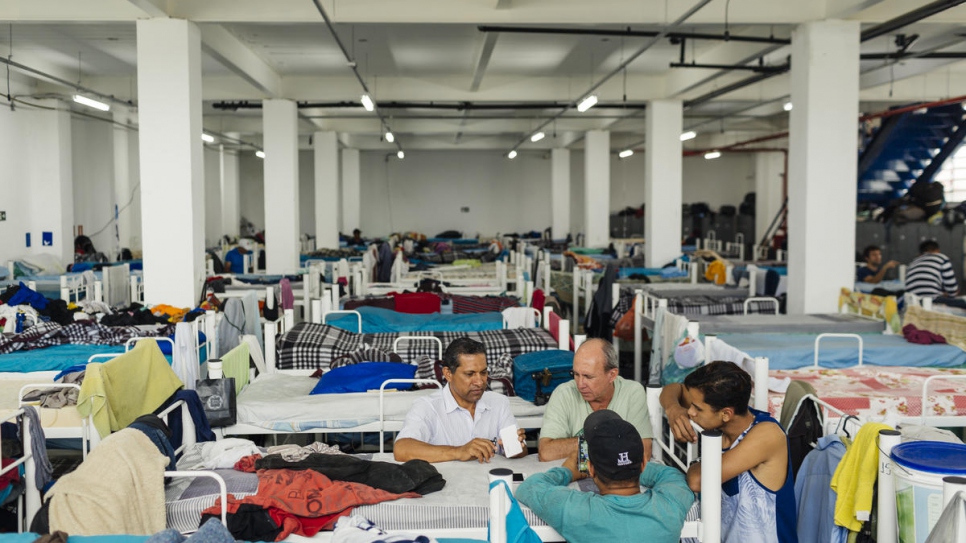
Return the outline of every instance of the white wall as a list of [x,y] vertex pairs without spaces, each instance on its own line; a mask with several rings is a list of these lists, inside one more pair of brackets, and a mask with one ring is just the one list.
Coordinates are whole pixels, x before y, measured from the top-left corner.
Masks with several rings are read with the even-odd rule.
[[[113,126],[109,123],[81,117],[74,117],[72,123],[74,183],[74,207],[75,225],[82,226],[84,234],[90,237],[96,249],[109,256],[115,245],[116,231],[113,227],[114,203],[114,161]],[[140,218],[136,222],[140,227]]]
[[205,147],[203,152],[204,166],[205,221],[205,233],[204,238],[206,247],[214,246],[223,233],[221,206],[221,175],[220,152],[218,148]]
[[[535,230],[541,231],[550,225],[550,166],[549,153],[522,153],[514,160],[509,160],[499,151],[460,151],[431,152],[409,151],[403,161],[391,156],[387,162],[385,152],[361,152],[361,188],[362,200],[361,227],[365,235],[379,235],[394,231],[417,231],[433,236],[445,230],[461,230],[468,236]],[[461,207],[469,207],[469,213],[461,213]]]
[[[415,230],[431,236],[448,229],[462,230],[469,235],[535,230],[542,231],[550,225],[550,153],[523,152],[513,161],[494,151],[410,151],[402,162],[393,156],[386,161],[386,152],[361,152],[362,231],[368,236],[384,235],[394,231]],[[715,161],[694,157],[685,158],[683,165],[684,203],[706,202],[716,209],[722,205],[739,205],[747,192],[755,191],[755,156],[751,154],[727,154]],[[612,158],[610,209],[615,212],[628,206],[637,207],[644,202],[643,154],[625,159]],[[264,212],[262,198],[262,161],[249,152],[241,152],[240,159],[241,215],[264,229]],[[304,150],[300,154],[300,198],[301,232],[314,233],[313,153]],[[571,231],[580,231],[583,221],[583,151],[577,150],[571,152]],[[460,213],[462,206],[470,206],[470,214]]]

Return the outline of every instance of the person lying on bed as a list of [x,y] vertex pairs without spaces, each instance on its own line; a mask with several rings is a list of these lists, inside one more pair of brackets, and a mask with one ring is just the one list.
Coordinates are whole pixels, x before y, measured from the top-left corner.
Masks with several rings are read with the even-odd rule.
[[[650,543],[678,543],[688,510],[694,501],[694,495],[688,487],[683,474],[677,469],[644,460],[643,440],[634,425],[624,420],[615,412],[604,409],[586,416],[583,427],[587,456],[585,465],[579,465],[577,452],[573,451],[562,466],[529,476],[515,492],[515,496],[570,543],[646,540]],[[587,492],[567,487],[571,482],[591,476],[600,493]]]
[[649,418],[645,390],[641,384],[620,377],[617,351],[612,344],[602,339],[596,338],[585,341],[574,354],[572,372],[574,379],[558,386],[552,393],[545,412],[538,446],[540,462],[565,458],[577,450],[578,438],[583,432],[584,419],[593,412],[605,409],[613,411],[635,426],[642,437],[645,461],[650,458],[652,431]]
[[[661,402],[676,440],[696,442],[697,436],[691,425],[691,420],[705,430],[720,430],[722,434],[722,496],[721,541],[727,543],[797,543],[796,505],[787,438],[779,423],[767,413],[748,407],[752,388],[751,376],[732,362],[716,361],[698,368],[686,377],[683,384],[676,383],[665,386],[661,394]],[[696,492],[700,490],[701,478],[700,461],[696,461],[688,468],[687,479],[690,488]]]
[[[481,462],[488,462],[503,444],[498,438],[501,430],[516,425],[507,397],[487,390],[488,376],[485,347],[482,343],[462,336],[448,346],[443,357],[443,373],[448,385],[433,394],[416,399],[406,417],[403,428],[398,434],[394,446],[394,458],[402,462],[414,459],[421,459],[429,462],[464,461],[475,459]],[[524,457],[527,453],[523,430],[518,428],[517,435],[524,451],[515,457]]]

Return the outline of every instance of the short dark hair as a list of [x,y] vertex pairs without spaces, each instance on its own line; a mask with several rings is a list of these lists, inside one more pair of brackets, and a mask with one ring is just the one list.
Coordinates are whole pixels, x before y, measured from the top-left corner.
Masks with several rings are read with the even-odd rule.
[[881,247],[874,245],[869,245],[863,250],[862,255],[863,259],[868,259],[868,258],[872,252],[879,251],[881,252]]
[[919,250],[920,254],[922,254],[933,251],[938,251],[940,248],[939,244],[934,240],[928,240],[920,243]]
[[361,234],[361,230],[357,228],[353,230],[353,234]]
[[752,387],[751,376],[736,364],[728,361],[715,361],[698,368],[687,376],[683,382],[688,389],[695,388],[702,392],[706,403],[716,411],[729,407],[738,415],[743,415],[747,413]]
[[486,354],[485,345],[478,341],[465,337],[460,337],[451,342],[444,352],[443,359],[443,365],[452,372],[456,372],[460,366],[459,355],[467,355]]

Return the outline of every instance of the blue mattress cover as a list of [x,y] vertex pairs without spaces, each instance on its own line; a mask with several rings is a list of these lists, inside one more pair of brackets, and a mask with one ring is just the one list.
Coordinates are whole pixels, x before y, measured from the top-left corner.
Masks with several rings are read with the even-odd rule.
[[[362,306],[356,309],[362,316],[363,333],[388,333],[421,331],[454,332],[486,331],[502,329],[502,315],[497,312],[492,312],[469,314],[406,314],[382,308]],[[357,318],[353,315],[338,315],[326,320],[326,324],[357,333]]]
[[[966,365],[966,351],[948,344],[920,345],[907,342],[902,336],[875,334],[861,334],[863,341],[863,364],[883,366],[927,367],[947,368]],[[768,357],[770,369],[795,369],[811,366],[814,362],[814,343],[817,336],[813,334],[761,333],[757,334],[719,334],[718,338],[753,357]],[[819,363],[823,368],[841,368],[855,366],[857,362],[857,340],[850,338],[824,338],[821,343]]]
[[[124,353],[124,346],[65,344],[24,351],[19,351],[0,355],[0,372],[13,372],[22,373],[44,371],[62,371],[76,365],[86,365],[90,356],[97,354],[103,354]],[[170,344],[164,342],[160,344],[167,360],[171,365]],[[206,347],[202,347],[198,363],[204,363],[207,358]]]

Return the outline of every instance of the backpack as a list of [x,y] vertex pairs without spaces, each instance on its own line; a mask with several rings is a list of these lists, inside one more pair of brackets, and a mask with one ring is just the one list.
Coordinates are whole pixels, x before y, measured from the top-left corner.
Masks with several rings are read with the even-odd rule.
[[935,182],[920,182],[912,185],[908,191],[908,195],[912,202],[924,210],[926,216],[932,216],[943,208],[945,188],[941,183]]
[[731,205],[722,205],[719,211],[722,216],[729,217],[736,215],[736,207]]
[[819,417],[820,409],[817,403],[810,399],[802,399],[799,403],[796,413],[789,423],[786,433],[788,440],[793,477],[797,477],[798,472],[807,454],[813,450],[819,438],[823,437],[823,428]]

